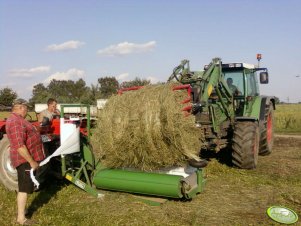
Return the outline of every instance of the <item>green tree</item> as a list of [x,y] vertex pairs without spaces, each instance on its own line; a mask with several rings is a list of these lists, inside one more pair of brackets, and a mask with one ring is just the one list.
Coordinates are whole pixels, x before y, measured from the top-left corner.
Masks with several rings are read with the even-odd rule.
[[82,78],[77,81],[67,80],[58,80],[52,79],[46,88],[42,83],[34,85],[33,93],[32,97],[30,101],[32,103],[46,103],[49,97],[55,98],[59,103],[82,103],[91,104],[94,103],[89,100],[91,97],[91,91],[89,87],[87,87],[85,82]]
[[116,94],[119,88],[119,83],[115,77],[103,77],[98,79],[98,82],[100,86],[99,91],[100,89],[100,98],[109,98],[112,94]]
[[60,103],[80,103],[80,100],[82,96],[86,93],[87,89],[85,81],[82,79],[77,80],[79,81],[65,80],[52,80],[48,86],[48,89],[52,96],[56,98]]
[[14,100],[18,97],[17,93],[10,88],[7,87],[0,90],[0,104],[3,105],[7,106],[11,106]]
[[90,92],[90,88],[86,86],[86,84],[84,80],[83,79],[79,79],[79,80],[75,82],[71,90],[72,90],[72,93],[74,98],[77,103],[81,103],[81,101],[80,101],[85,94],[89,94],[88,96],[90,95],[89,92]]
[[83,104],[96,105],[96,100],[92,93],[91,89],[92,88],[88,87],[87,86],[86,91],[81,97],[79,103]]
[[41,82],[33,87],[32,96],[32,98],[28,101],[32,104],[30,105],[34,105],[36,103],[46,103],[48,99],[51,95],[48,91],[48,90]]
[[125,81],[120,84],[120,88],[127,88],[135,86],[143,86],[148,85],[152,82],[149,80],[145,79],[141,79],[137,77],[134,80],[130,81]]
[[80,102],[81,103],[85,104],[96,105],[97,99],[100,99],[101,97],[101,93],[99,89],[99,85],[97,84],[95,85],[91,84],[91,87],[87,87],[87,89],[84,95],[81,97]]
[[101,98],[101,93],[100,89],[99,84],[93,85],[92,83],[91,86],[91,94],[93,98],[95,101],[100,98]]
[[52,79],[47,87],[47,88],[51,96],[56,99],[60,103],[74,103],[69,101],[73,100],[72,99],[72,92],[70,91],[71,87],[72,80],[60,80]]

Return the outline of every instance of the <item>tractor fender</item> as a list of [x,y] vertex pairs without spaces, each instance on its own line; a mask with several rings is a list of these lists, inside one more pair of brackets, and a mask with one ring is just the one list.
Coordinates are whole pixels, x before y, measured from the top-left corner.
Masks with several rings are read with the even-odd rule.
[[274,111],[276,109],[275,104],[275,97],[273,96],[260,96],[261,98],[260,113],[260,115],[259,120],[261,121],[265,120],[265,112],[266,106],[270,104],[270,102],[272,103]]
[[259,122],[264,120],[265,118],[265,112],[266,106],[270,104],[271,101],[273,105],[274,110],[275,108],[275,97],[269,96],[256,96],[252,102],[252,105],[249,112],[245,116],[241,117],[236,117],[236,120],[240,120],[240,121],[244,120],[244,121],[248,120],[252,121],[256,120]]

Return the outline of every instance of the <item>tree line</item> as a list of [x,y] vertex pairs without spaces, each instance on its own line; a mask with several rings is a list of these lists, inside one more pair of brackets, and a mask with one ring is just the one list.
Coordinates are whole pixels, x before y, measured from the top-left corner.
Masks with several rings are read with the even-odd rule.
[[[35,103],[46,103],[49,98],[55,98],[60,103],[77,103],[95,105],[97,99],[108,99],[111,95],[116,94],[118,90],[122,88],[126,88],[134,86],[142,86],[150,84],[151,80],[136,78],[130,81],[125,81],[121,83],[114,77],[107,76],[107,77],[98,78],[97,84],[92,84],[91,86],[87,86],[86,82],[82,79],[76,81],[68,80],[57,80],[53,79],[46,87],[42,82],[34,86],[32,92],[32,96],[29,100],[29,102],[33,107]],[[18,98],[20,98],[14,90],[8,87],[0,89],[0,106],[11,106],[13,101]]]
[[[32,96],[29,100],[29,103],[33,106],[37,103],[46,103],[49,98],[55,98],[60,103],[79,103],[84,104],[95,105],[98,98],[99,99],[107,99],[112,95],[117,93],[118,89],[131,87],[134,86],[140,86],[149,85],[152,81],[145,79],[141,79],[137,77],[133,80],[129,81],[125,81],[121,83],[114,77],[107,76],[107,77],[98,78],[97,84],[91,84],[91,86],[87,86],[85,81],[82,78],[76,81],[68,80],[57,80],[53,79],[46,87],[42,82],[34,86],[32,92]],[[7,88],[0,89],[0,105],[1,109],[5,109],[7,106],[11,106],[13,101],[18,98],[22,98],[23,97],[18,97],[17,93],[9,87],[5,87]],[[281,103],[278,97],[276,97],[276,104]]]

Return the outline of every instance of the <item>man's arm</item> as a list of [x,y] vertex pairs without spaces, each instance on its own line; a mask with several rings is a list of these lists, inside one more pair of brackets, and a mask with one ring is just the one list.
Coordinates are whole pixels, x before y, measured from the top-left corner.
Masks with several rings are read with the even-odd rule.
[[239,89],[237,89],[239,88],[235,86],[235,95],[241,95],[241,93]]
[[60,115],[60,113],[59,109],[56,109],[54,112],[54,114]]
[[48,125],[49,123],[49,117],[46,112],[48,111],[44,110],[43,111],[39,113],[38,118],[38,122],[42,123],[42,125]]
[[17,149],[18,153],[28,162],[29,162],[30,165],[33,170],[37,169],[39,166],[39,165],[32,157],[29,153],[28,150],[24,144],[22,147],[21,145],[21,147]]

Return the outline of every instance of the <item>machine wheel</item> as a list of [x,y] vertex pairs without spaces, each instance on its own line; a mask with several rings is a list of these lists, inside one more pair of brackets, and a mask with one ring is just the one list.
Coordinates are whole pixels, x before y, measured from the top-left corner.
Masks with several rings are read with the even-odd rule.
[[267,155],[271,154],[274,141],[274,128],[273,113],[274,111],[272,103],[270,101],[270,104],[266,106],[265,113],[265,118],[260,127],[260,140],[259,155]]
[[1,183],[7,188],[10,190],[18,190],[17,172],[15,168],[11,165],[10,156],[10,144],[8,139],[6,135],[4,135],[0,142],[0,183]]
[[232,161],[233,165],[239,168],[244,169],[252,169],[256,168],[257,163],[258,159],[259,143],[259,127],[257,122],[252,122],[248,121],[246,122],[237,122],[235,126],[234,131],[232,146]]

